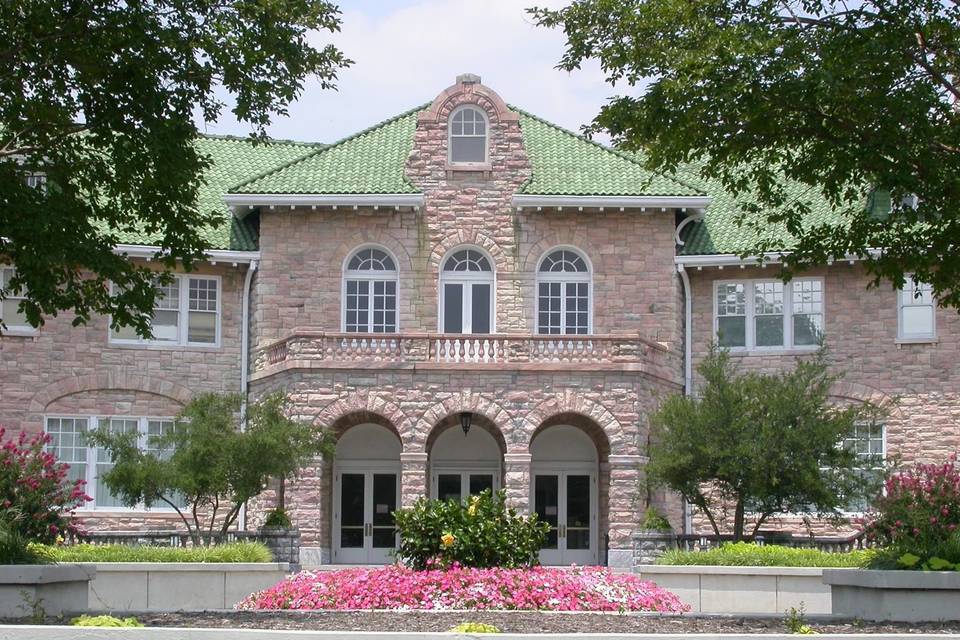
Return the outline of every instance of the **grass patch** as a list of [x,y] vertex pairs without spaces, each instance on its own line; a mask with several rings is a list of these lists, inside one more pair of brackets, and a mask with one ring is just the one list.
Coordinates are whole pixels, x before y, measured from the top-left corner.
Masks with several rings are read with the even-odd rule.
[[669,551],[657,560],[657,564],[666,565],[748,566],[815,567],[840,568],[860,568],[868,565],[874,554],[873,550],[861,550],[843,553],[824,552],[819,550],[770,545],[761,546],[753,543],[740,542],[724,544],[720,547],[704,551]]
[[123,619],[108,615],[91,616],[87,615],[82,615],[71,620],[70,625],[82,627],[145,627],[136,618],[130,617]]
[[170,563],[241,563],[272,562],[273,558],[268,548],[263,543],[246,541],[209,547],[193,547],[181,548],[108,544],[103,545],[81,544],[62,546],[31,544],[30,549],[37,555],[51,562],[65,563],[96,562],[147,562]]

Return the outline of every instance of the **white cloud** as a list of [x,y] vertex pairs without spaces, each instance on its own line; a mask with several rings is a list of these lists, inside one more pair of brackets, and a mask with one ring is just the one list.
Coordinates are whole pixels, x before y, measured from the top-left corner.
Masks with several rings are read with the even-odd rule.
[[[524,10],[530,4],[558,4],[538,0],[415,0],[401,6],[385,7],[386,3],[355,3],[354,7],[343,5],[343,31],[331,38],[356,64],[341,73],[338,92],[324,91],[311,81],[300,100],[290,108],[290,116],[276,120],[269,130],[273,137],[331,142],[430,100],[453,82],[457,74],[468,72],[479,74],[485,84],[499,93],[505,100],[575,131],[590,121],[612,92],[596,64],[571,74],[554,69],[563,52],[563,33],[535,26]],[[245,133],[248,129],[226,118],[208,129],[211,133]]]

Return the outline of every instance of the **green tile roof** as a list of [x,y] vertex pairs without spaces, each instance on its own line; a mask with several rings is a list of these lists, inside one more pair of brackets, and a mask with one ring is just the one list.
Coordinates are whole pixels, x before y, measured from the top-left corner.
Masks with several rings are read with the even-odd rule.
[[[420,192],[405,176],[405,165],[413,146],[417,114],[430,105],[423,105],[280,167],[274,168],[233,188],[231,193],[266,194],[395,194]],[[630,156],[591,141],[511,106],[520,116],[520,126],[532,169],[532,176],[521,188],[519,193],[533,195],[657,196],[701,196],[703,192],[681,181],[648,171]]]
[[[266,169],[282,165],[314,151],[321,145],[286,141],[272,141],[268,143],[255,144],[248,138],[225,136],[200,136],[196,142],[198,149],[212,160],[204,176],[205,184],[200,188],[197,205],[201,210],[215,212],[218,222],[201,230],[201,234],[213,249],[230,250],[256,250],[258,246],[257,231],[252,221],[242,221],[233,216],[223,199],[230,186],[262,172]],[[147,233],[134,231],[115,232],[121,244],[156,245],[159,239]]]
[[404,171],[407,159],[412,149],[417,113],[424,109],[424,105],[373,126],[331,145],[279,167],[272,167],[232,188],[231,193],[286,194],[415,194],[420,192],[406,177]]
[[[759,240],[769,241],[780,250],[789,250],[795,246],[797,239],[787,231],[784,225],[764,222],[761,232],[749,225],[739,226],[735,220],[744,210],[744,205],[751,201],[751,194],[734,195],[723,186],[719,180],[703,178],[700,174],[701,163],[693,163],[680,169],[678,173],[684,181],[697,186],[709,194],[711,202],[705,210],[704,220],[687,225],[680,236],[684,243],[679,252],[680,255],[738,254],[750,251]],[[818,190],[797,182],[787,181],[785,187],[788,202],[802,202],[810,208],[803,221],[804,227],[809,228],[824,225],[836,226],[845,224],[843,214],[832,206]],[[889,206],[889,196],[876,192],[866,206],[879,211]],[[745,221],[755,220],[763,214],[747,213]]]
[[703,196],[704,192],[680,179],[649,171],[634,157],[586,139],[572,132],[511,106],[520,116],[520,124],[532,171],[531,177],[518,193],[533,195],[611,196]]

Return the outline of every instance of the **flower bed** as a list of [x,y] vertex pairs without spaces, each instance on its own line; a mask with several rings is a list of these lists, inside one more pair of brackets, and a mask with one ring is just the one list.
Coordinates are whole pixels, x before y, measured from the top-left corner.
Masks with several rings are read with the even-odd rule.
[[538,567],[530,569],[477,569],[455,566],[446,570],[417,571],[395,565],[374,569],[350,569],[328,572],[301,572],[268,589],[254,594],[235,606],[241,610],[297,609],[302,610],[337,609],[530,610],[579,611],[633,611],[682,612],[690,609],[673,594],[631,574],[613,573],[603,568],[575,568],[570,570]]
[[760,545],[743,542],[725,544],[717,548],[701,551],[691,551],[671,550],[656,560],[656,564],[663,565],[747,566],[796,567],[860,568],[866,566],[871,560],[874,554],[873,550],[858,550],[842,553],[826,552],[815,549],[803,548],[793,548],[775,545]]

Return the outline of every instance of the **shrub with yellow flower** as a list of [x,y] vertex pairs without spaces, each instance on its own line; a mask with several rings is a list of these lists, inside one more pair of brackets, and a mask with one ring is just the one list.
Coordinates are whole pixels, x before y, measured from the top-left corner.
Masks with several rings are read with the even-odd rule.
[[453,545],[456,541],[456,537],[450,532],[445,532],[441,537],[441,541],[445,547],[449,547]]

